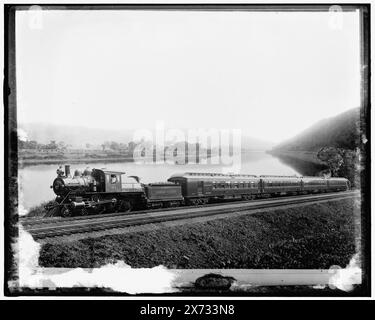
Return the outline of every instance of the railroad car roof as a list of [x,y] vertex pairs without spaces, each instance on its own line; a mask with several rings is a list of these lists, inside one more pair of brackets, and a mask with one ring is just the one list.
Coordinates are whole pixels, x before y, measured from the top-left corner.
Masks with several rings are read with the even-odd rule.
[[164,186],[173,187],[177,187],[179,186],[174,183],[170,182],[154,182],[152,183],[146,184],[146,186],[159,186],[163,187]]
[[168,179],[193,179],[200,180],[204,179],[215,180],[223,180],[227,179],[238,180],[238,179],[245,180],[251,180],[258,179],[260,178],[255,175],[237,174],[233,174],[211,173],[203,173],[185,172],[187,173],[182,173],[174,174]]
[[296,180],[301,181],[301,177],[279,177],[273,176],[275,177],[269,176],[267,177],[261,177],[262,180],[267,181],[294,181]]
[[93,170],[101,171],[106,174],[125,174],[125,172],[119,171],[114,171],[103,169],[96,169],[94,168]]
[[232,174],[214,173],[192,172],[186,172],[184,173],[177,173],[172,175],[169,179],[205,179],[220,180],[227,179],[238,180],[236,179],[247,180],[259,179],[268,180],[284,180],[288,181],[298,179],[298,180],[302,179],[307,180],[332,180],[336,179],[343,180],[348,180],[345,178],[337,177],[329,178],[318,176],[303,176],[293,175],[289,176],[275,175],[262,175],[256,176],[258,175],[242,174]]

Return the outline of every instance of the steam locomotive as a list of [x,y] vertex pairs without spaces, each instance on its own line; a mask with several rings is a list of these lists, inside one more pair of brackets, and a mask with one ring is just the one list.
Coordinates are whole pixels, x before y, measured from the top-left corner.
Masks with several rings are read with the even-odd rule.
[[126,212],[151,208],[172,207],[187,205],[201,205],[213,202],[233,200],[249,200],[257,198],[270,197],[282,195],[292,195],[312,193],[342,191],[350,189],[350,182],[344,178],[305,177],[291,176],[276,176],[237,174],[205,173],[196,173],[190,172],[172,175],[167,182],[143,184],[137,176],[126,176],[125,172],[86,168],[83,172],[76,170],[71,176],[70,165],[65,165],[65,173],[60,165],[57,175],[51,187],[56,195],[55,204],[47,207],[48,211],[57,209],[58,215],[65,217],[76,215],[101,214],[111,212]]

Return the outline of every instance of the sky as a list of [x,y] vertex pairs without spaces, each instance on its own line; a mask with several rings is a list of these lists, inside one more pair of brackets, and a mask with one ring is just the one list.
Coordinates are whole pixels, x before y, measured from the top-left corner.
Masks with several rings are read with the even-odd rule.
[[244,135],[277,143],[292,137],[321,119],[333,116],[360,105],[360,63],[359,12],[342,12],[337,25],[331,12],[275,12],[121,11],[34,11],[17,11],[16,20],[17,113],[19,123],[45,123],[109,129],[129,129],[154,128],[156,123],[161,121],[170,129],[191,128],[240,129]]

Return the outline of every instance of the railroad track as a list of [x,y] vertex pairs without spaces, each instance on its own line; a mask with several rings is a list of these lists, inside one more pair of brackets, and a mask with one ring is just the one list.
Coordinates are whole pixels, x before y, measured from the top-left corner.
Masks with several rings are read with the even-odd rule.
[[[106,218],[122,216],[126,215],[127,216],[137,215],[145,213],[165,212],[172,211],[180,210],[184,210],[192,208],[204,208],[215,207],[219,206],[222,207],[226,205],[237,204],[244,205],[256,203],[264,201],[276,201],[280,199],[299,199],[303,197],[331,195],[334,193],[328,194],[323,194],[288,196],[281,196],[269,198],[264,198],[253,200],[246,201],[242,200],[235,201],[231,202],[214,203],[196,206],[192,207],[193,206],[185,207],[186,206],[177,207],[163,208],[153,209],[132,211],[131,213],[127,212],[106,213],[101,215],[95,214],[93,215],[83,216],[65,217],[67,218],[59,217],[33,218],[24,217],[20,217],[20,221],[23,226],[27,226],[43,224],[59,223],[62,222],[95,219],[106,217]],[[347,194],[358,193],[358,191],[354,191],[336,192],[335,195],[340,195]]]
[[243,211],[270,208],[276,208],[282,206],[334,199],[344,199],[359,196],[359,192],[353,191],[347,191],[337,193],[309,195],[267,199],[252,201],[215,204],[197,207],[189,207],[171,208],[167,210],[154,210],[140,211],[135,214],[125,214],[121,213],[96,216],[80,217],[65,219],[52,218],[45,220],[37,219],[33,222],[24,220],[20,222],[28,232],[36,239],[41,239],[81,233],[88,233],[98,231],[134,226],[178,220],[232,213]]

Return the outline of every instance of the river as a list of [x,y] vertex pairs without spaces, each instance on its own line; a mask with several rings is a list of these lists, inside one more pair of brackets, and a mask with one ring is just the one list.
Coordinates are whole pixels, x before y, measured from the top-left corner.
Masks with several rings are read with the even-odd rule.
[[[120,171],[124,171],[129,175],[135,175],[140,177],[143,183],[166,181],[172,174],[179,172],[222,172],[226,168],[216,165],[193,164],[189,165],[157,164],[139,164],[131,162],[117,163],[90,162],[86,164],[77,164],[71,165],[71,172],[73,173],[75,169],[83,169],[88,166],[91,168],[105,168],[109,170]],[[56,175],[56,170],[59,165],[51,164],[45,165],[36,165],[20,167],[18,171],[19,179],[19,205],[26,210],[43,202],[54,199],[55,195],[50,187]],[[246,174],[251,174],[260,175],[264,174],[275,175],[284,175],[305,174],[300,166],[291,165],[269,154],[262,152],[248,152],[241,155],[241,161],[240,172]]]

